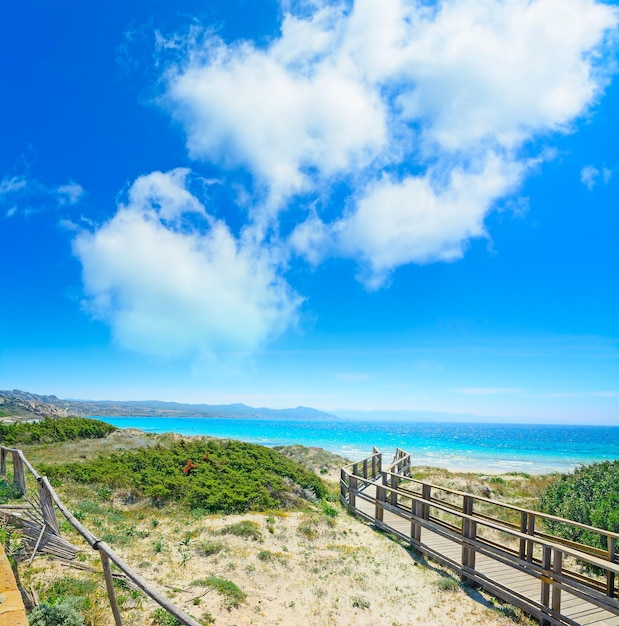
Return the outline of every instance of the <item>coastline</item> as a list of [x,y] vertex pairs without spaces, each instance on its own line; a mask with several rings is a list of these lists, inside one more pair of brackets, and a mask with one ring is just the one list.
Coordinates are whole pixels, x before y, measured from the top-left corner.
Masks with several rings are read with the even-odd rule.
[[619,459],[619,427],[477,424],[342,422],[229,418],[206,419],[202,418],[123,417],[91,416],[121,428],[134,428],[149,433],[175,433],[185,436],[207,436],[240,440],[270,447],[296,445],[321,448],[351,461],[358,461],[371,454],[374,445],[389,459],[398,447],[412,454],[412,466],[443,468],[454,472],[492,474],[522,473],[533,474],[565,473],[573,471],[582,465],[608,460]]

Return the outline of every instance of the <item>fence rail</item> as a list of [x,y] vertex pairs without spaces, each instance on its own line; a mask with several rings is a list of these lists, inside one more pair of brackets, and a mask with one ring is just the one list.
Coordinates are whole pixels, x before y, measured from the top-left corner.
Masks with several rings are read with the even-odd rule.
[[[382,467],[382,456],[376,448],[371,456],[341,469],[340,500],[349,510],[410,543],[413,548],[456,570],[464,581],[481,586],[538,618],[543,626],[578,626],[587,615],[587,624],[598,618],[605,625],[619,626],[619,603],[617,596],[619,534],[538,512],[410,478],[410,455],[401,450],[397,451],[392,463],[380,473],[368,469]],[[548,532],[542,525],[546,521],[594,532],[605,538],[606,550],[564,539]]]
[[56,508],[60,511],[67,521],[85,540],[91,548],[99,552],[110,605],[116,626],[123,626],[122,618],[116,597],[111,566],[111,562],[122,572],[140,589],[166,611],[175,617],[185,626],[201,626],[197,621],[172,603],[144,580],[114,552],[112,548],[82,525],[65,506],[45,476],[40,476],[26,458],[20,449],[0,446],[0,476],[7,478],[7,457],[11,455],[13,470],[13,481],[16,488],[23,496],[28,494],[26,475],[26,469],[36,482],[38,498],[41,505],[42,523],[41,533],[32,555],[34,557],[41,541],[46,533],[60,537]]

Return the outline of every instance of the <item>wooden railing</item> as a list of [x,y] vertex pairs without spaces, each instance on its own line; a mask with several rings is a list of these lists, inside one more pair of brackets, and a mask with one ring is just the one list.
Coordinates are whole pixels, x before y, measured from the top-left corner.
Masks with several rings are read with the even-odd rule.
[[111,610],[113,614],[116,626],[122,626],[122,619],[115,592],[113,576],[110,563],[114,563],[120,571],[140,589],[166,611],[177,619],[185,626],[201,626],[198,622],[173,604],[139,576],[104,542],[93,534],[80,523],[65,506],[60,499],[46,477],[40,476],[26,458],[21,450],[0,446],[0,477],[7,478],[7,456],[12,458],[14,486],[22,494],[27,496],[28,490],[26,475],[26,469],[35,481],[43,522],[39,539],[35,546],[32,557],[35,555],[40,543],[46,535],[59,536],[60,534],[55,507],[59,510],[73,528],[84,538],[91,548],[99,552],[100,558]]
[[[341,502],[352,512],[407,541],[417,550],[456,570],[463,580],[481,586],[539,618],[541,624],[574,625],[579,623],[562,612],[561,591],[614,615],[619,615],[618,589],[619,569],[617,553],[619,534],[530,510],[403,476],[410,468],[410,456],[399,450],[391,465],[380,476],[363,471],[367,466],[382,467],[380,454],[375,448],[373,456],[341,469]],[[476,555],[482,555],[540,581],[538,594],[522,593],[476,566]],[[549,533],[543,522],[558,523],[595,533],[604,538],[605,549],[570,541]],[[461,546],[457,554],[445,547]],[[385,519],[385,512],[392,514],[388,523]]]

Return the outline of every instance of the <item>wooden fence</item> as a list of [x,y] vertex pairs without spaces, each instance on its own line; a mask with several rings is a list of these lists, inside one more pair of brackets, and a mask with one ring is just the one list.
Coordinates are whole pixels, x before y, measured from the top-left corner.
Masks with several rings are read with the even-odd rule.
[[63,504],[46,477],[40,476],[24,456],[21,450],[0,446],[0,476],[7,478],[7,459],[10,455],[12,459],[14,485],[21,494],[28,495],[28,488],[26,474],[26,469],[34,480],[40,505],[41,521],[41,530],[32,554],[31,561],[42,544],[52,540],[71,546],[60,539],[60,533],[56,513],[56,507],[76,531],[84,538],[91,548],[99,552],[104,577],[111,609],[116,626],[122,626],[122,618],[116,597],[114,586],[114,579],[111,567],[111,562],[141,590],[170,614],[177,618],[185,626],[201,626],[198,622],[173,604],[139,576],[104,542],[93,534],[81,524]]
[[[618,534],[549,515],[410,478],[410,455],[398,449],[391,465],[382,471],[382,455],[374,448],[374,453],[365,459],[343,468],[341,472],[340,493],[342,503],[350,511],[408,542],[413,548],[458,572],[463,581],[480,586],[538,618],[543,626],[578,626],[585,624],[619,626],[619,607],[617,582],[619,578]],[[547,529],[552,523],[596,533],[604,539],[605,549],[570,541],[550,533]]]

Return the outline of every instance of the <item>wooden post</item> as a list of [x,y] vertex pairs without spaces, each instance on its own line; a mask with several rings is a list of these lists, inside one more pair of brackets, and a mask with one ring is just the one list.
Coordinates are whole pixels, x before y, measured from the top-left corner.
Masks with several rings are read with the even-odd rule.
[[7,450],[3,448],[1,449],[0,450],[0,475],[4,478],[6,478],[6,460]]
[[122,620],[116,597],[113,580],[110,563],[106,554],[101,550],[99,550],[108,595],[116,626],[122,626]]
[[[463,568],[475,569],[475,550],[463,542],[467,539],[475,541],[476,537],[476,523],[469,519],[462,517],[462,536],[463,540],[462,549],[462,564]],[[463,511],[464,515],[473,516],[473,497],[469,495],[465,495],[463,499]],[[461,577],[461,582],[466,582],[468,578],[464,573]]]
[[556,549],[554,550],[553,573],[556,576],[553,578],[552,595],[552,608],[555,613],[559,614],[561,610],[561,589],[556,579],[562,574],[562,560],[563,554],[560,550]]
[[376,485],[376,491],[375,514],[375,521],[383,522],[384,517],[384,513],[383,504],[385,501],[386,491],[383,486]]
[[429,503],[431,499],[431,486],[423,483],[422,488],[422,497],[425,502],[423,503],[422,508],[422,516],[424,520],[429,520],[430,514],[429,516],[430,508]]
[[382,474],[382,453],[378,453],[377,460],[377,475],[380,474]]
[[349,478],[349,500],[348,498],[349,506],[349,512],[354,513],[356,506],[356,495],[357,485],[358,485],[356,476],[351,475]]
[[348,492],[346,480],[347,475],[345,470],[341,468],[340,477],[340,496],[342,500],[346,501],[347,497],[347,490]]
[[[521,511],[520,533],[526,534],[527,530],[528,516],[526,511]],[[526,556],[526,541],[524,538],[520,538],[519,543],[519,558],[524,560]]]
[[[608,597],[613,598],[616,596],[615,581],[615,573],[607,569],[607,593]],[[608,559],[610,563],[616,562],[615,554],[616,548],[616,538],[607,535],[608,549]]]
[[26,495],[26,484],[23,461],[18,451],[13,452],[13,461],[14,481],[15,487],[19,490],[21,494]]
[[[542,567],[546,571],[542,572],[541,581],[541,593],[540,602],[543,607],[549,608],[550,594],[550,582],[551,552],[551,548],[548,546],[543,546],[542,563]],[[540,620],[540,626],[550,626],[550,621],[547,619],[542,617]]]
[[371,472],[371,476],[373,480],[376,476],[376,456],[374,455],[372,455]]
[[[535,516],[532,512],[528,516],[527,530],[527,534],[534,536],[535,534]],[[534,543],[532,539],[528,539],[527,542],[527,550],[526,559],[530,562],[534,561],[533,560]]]
[[60,535],[60,533],[53,501],[42,480],[40,478],[37,484],[39,499],[40,500],[43,517],[45,523],[55,534]]
[[[397,490],[399,487],[399,477],[394,473],[391,478],[391,484],[392,488]],[[396,491],[391,491],[391,503],[395,508],[398,504],[398,495]]]
[[423,506],[421,502],[416,498],[414,498],[412,504],[411,538],[413,544],[418,546],[421,542],[421,530],[422,528],[420,524],[415,520],[423,517]]
[[363,461],[363,476],[366,480],[368,477],[368,461],[366,457]]

